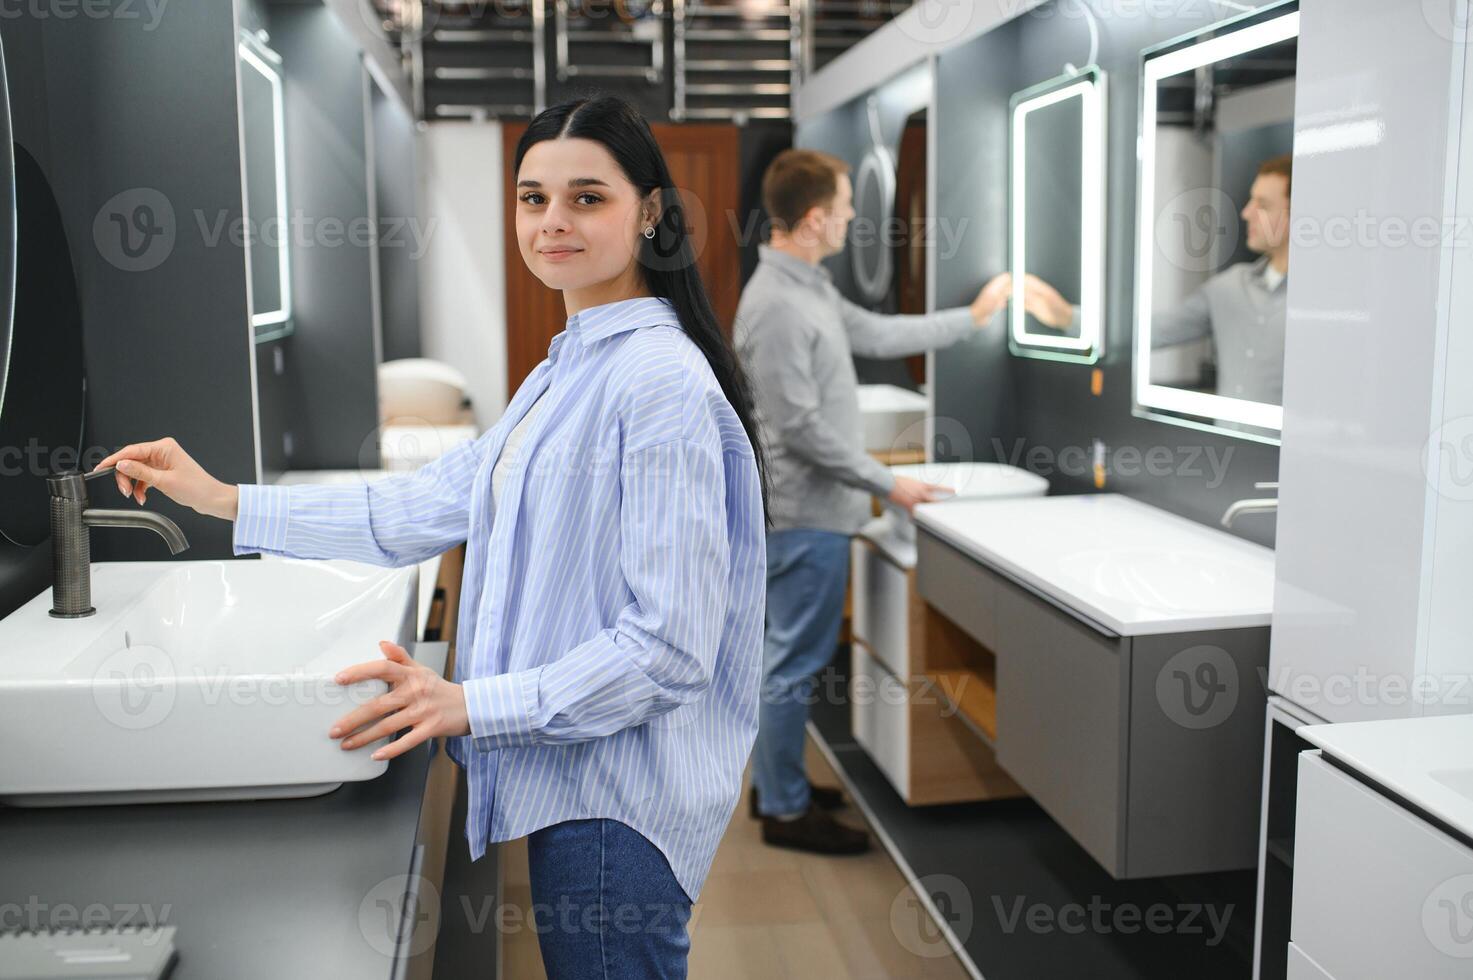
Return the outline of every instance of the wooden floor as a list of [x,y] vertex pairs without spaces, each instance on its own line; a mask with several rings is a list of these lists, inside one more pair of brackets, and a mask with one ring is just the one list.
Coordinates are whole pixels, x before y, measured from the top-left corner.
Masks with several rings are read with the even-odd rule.
[[[701,895],[692,912],[690,974],[691,980],[830,980],[888,980],[892,978],[942,978],[964,980],[968,976],[935,931],[893,862],[878,844],[866,855],[854,857],[822,857],[768,847],[761,842],[759,823],[747,817],[746,792],[725,836]],[[526,928],[504,934],[502,980],[538,980],[545,977],[535,933]],[[504,901],[520,910],[510,921],[525,921],[530,902],[524,839],[500,845]],[[840,783],[810,741],[808,752],[810,777],[818,784],[836,786]],[[852,806],[840,812],[840,820],[863,826],[863,816]]]

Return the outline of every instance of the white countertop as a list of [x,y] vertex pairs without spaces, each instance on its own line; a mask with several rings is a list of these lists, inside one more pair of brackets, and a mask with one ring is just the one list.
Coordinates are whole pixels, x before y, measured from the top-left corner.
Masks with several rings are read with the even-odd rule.
[[971,500],[921,505],[915,509],[915,523],[957,549],[1052,598],[1118,635],[1127,636],[1266,626],[1271,623],[1274,582],[1274,551],[1121,495],[1091,494],[996,500]]
[[1473,837],[1473,715],[1466,714],[1306,726],[1298,729],[1297,734],[1373,782],[1414,804],[1469,837]]

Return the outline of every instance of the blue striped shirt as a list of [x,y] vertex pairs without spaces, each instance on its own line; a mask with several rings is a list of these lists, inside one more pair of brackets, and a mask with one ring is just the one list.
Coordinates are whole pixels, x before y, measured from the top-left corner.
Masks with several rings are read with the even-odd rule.
[[[760,485],[751,444],[702,353],[685,334],[669,302],[645,296],[594,307],[573,315],[492,429],[413,473],[361,485],[241,486],[233,550],[309,558],[347,558],[391,567],[417,563],[465,540],[467,549],[458,623],[455,677],[465,692],[472,734],[447,740],[451,757],[466,769],[470,807],[465,828],[473,861],[484,853],[488,840],[511,840],[557,822],[594,817],[619,819],[661,848],[681,886],[695,901],[734,808],[756,731],[764,610],[765,548]],[[491,500],[491,474],[509,433],[545,392],[500,494]]]

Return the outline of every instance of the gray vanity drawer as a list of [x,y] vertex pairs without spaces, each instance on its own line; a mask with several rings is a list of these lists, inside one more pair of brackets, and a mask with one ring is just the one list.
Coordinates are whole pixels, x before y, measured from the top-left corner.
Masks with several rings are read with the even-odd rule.
[[997,667],[997,758],[1005,770],[1106,869],[1116,876],[1123,874],[1123,785],[1125,696],[1121,641],[1104,637],[1014,586],[1003,582],[995,591],[998,648]]
[[952,546],[918,527],[916,576],[917,592],[932,606],[988,649],[996,649],[996,596],[1001,579],[993,573]]

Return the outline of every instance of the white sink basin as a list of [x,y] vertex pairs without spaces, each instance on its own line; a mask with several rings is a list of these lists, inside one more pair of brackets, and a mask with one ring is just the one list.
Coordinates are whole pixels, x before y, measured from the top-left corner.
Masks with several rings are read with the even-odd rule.
[[1092,550],[1064,556],[1059,565],[1074,581],[1113,599],[1138,605],[1197,613],[1210,613],[1254,600],[1271,581],[1271,569],[1266,573],[1261,563],[1199,550],[1173,550],[1146,547],[1119,551]]
[[[895,474],[950,488],[955,493],[944,499],[946,503],[988,498],[995,499],[1010,497],[1042,497],[1048,492],[1048,482],[1045,478],[1011,465],[979,462],[928,462],[917,464],[894,465],[889,468]],[[902,567],[913,568],[916,560],[915,525],[911,516],[901,508],[886,501],[882,515],[865,526],[860,533],[880,548]]]
[[1264,626],[1272,622],[1275,559],[1272,550],[1118,494],[954,501],[917,506],[915,523],[967,554],[1063,604],[1117,635],[1140,635]]
[[924,448],[924,421],[928,408],[927,398],[923,395],[894,385],[880,384],[858,385],[858,399],[864,430],[864,445],[867,452],[889,452],[917,450]]
[[381,680],[340,687],[331,678],[344,666],[382,658],[378,640],[407,644],[413,637],[417,568],[383,569],[349,562],[239,561],[99,563],[92,566],[94,616],[79,620],[52,619],[49,589],[0,622],[0,744],[7,749],[0,770],[0,803],[37,806],[309,796],[382,774],[388,762],[370,760],[371,747],[344,752],[327,733],[334,720],[388,688]]

